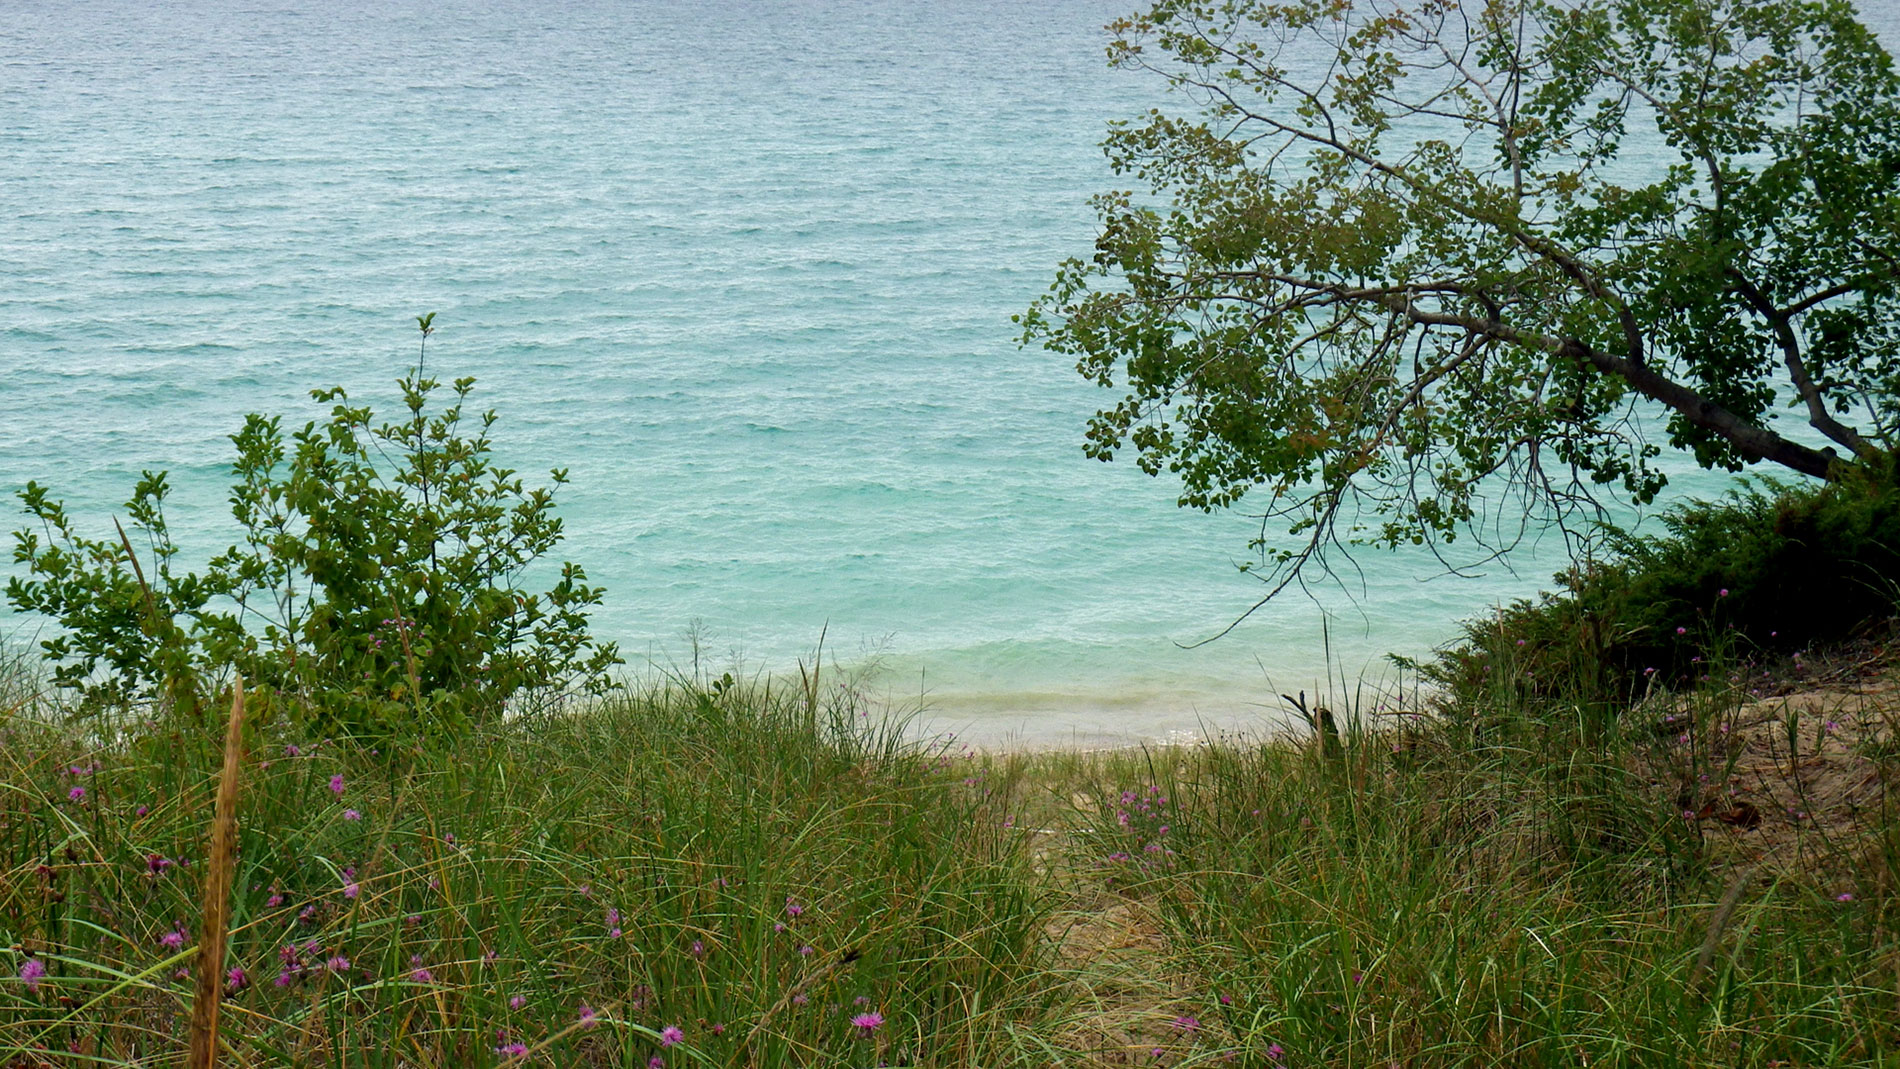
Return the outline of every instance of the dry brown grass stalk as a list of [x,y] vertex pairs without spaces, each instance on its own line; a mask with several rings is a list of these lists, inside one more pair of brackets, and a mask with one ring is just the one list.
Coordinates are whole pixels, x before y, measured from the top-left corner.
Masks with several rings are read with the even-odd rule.
[[230,896],[237,831],[236,806],[240,775],[244,705],[244,684],[241,675],[234,680],[232,710],[228,720],[208,858],[205,893],[206,904],[197,965],[196,986],[189,1031],[188,1069],[210,1069],[216,1064],[219,1018],[224,982],[223,967],[230,914]]

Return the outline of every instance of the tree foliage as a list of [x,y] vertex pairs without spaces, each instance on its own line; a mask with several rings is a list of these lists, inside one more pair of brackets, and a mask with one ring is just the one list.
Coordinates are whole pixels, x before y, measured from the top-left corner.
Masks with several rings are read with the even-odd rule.
[[35,523],[15,533],[15,559],[28,574],[8,580],[7,595],[14,608],[51,617],[61,630],[40,644],[58,682],[93,710],[155,704],[190,719],[233,668],[255,687],[263,714],[281,710],[324,733],[377,737],[454,730],[498,711],[519,691],[605,690],[618,651],[591,638],[586,614],[603,596],[577,565],[564,562],[545,591],[529,588],[530,568],[562,540],[551,488],[531,487],[492,456],[493,410],[479,415],[473,434],[463,424],[473,378],[452,383],[453,402],[431,413],[431,395],[442,387],[418,369],[398,382],[408,416],[385,424],[339,389],[312,391],[316,401],[333,404],[329,418],[285,435],[279,418],[252,414],[231,438],[238,449],[230,500],[243,540],[210,560],[203,573],[180,571],[164,510],[169,488],[164,472],[146,472],[125,507],[130,524],[103,538],[87,537],[47,488],[31,481],[19,497]]
[[[1112,129],[1104,147],[1115,169],[1143,187],[1096,197],[1102,227],[1094,256],[1064,263],[1050,291],[1022,318],[1025,339],[1075,357],[1082,374],[1125,395],[1091,419],[1085,449],[1102,460],[1131,449],[1146,472],[1179,474],[1182,504],[1211,510],[1248,500],[1300,538],[1257,543],[1276,593],[1333,545],[1424,543],[1439,552],[1463,534],[1488,556],[1549,521],[1580,530],[1614,497],[1649,503],[1667,482],[1655,463],[1665,445],[1726,470],[1765,460],[1820,479],[1888,464],[1900,436],[1900,89],[1891,59],[1841,0],[1299,0],[1168,0],[1113,26],[1112,62],[1161,74],[1199,106],[1191,117],[1161,113]],[[1778,418],[1792,407],[1811,429],[1783,433]]]

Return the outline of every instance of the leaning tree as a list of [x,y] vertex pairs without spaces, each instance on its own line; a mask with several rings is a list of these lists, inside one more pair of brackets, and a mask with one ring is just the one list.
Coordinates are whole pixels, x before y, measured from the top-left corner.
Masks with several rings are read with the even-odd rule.
[[1112,26],[1111,61],[1161,74],[1196,104],[1191,117],[1157,112],[1112,129],[1104,147],[1115,169],[1142,187],[1095,198],[1102,225],[1094,256],[1064,263],[1050,291],[1022,318],[1025,339],[1075,357],[1081,373],[1124,396],[1089,421],[1086,451],[1105,460],[1130,447],[1144,471],[1179,474],[1182,505],[1213,509],[1251,502],[1265,517],[1258,548],[1272,596],[1342,544],[1445,546],[1462,535],[1490,556],[1542,523],[1581,531],[1614,499],[1650,503],[1667,482],[1655,463],[1667,446],[1729,471],[1764,461],[1822,480],[1891,469],[1900,430],[1900,89],[1890,58],[1844,0],[1301,0],[1168,0]]

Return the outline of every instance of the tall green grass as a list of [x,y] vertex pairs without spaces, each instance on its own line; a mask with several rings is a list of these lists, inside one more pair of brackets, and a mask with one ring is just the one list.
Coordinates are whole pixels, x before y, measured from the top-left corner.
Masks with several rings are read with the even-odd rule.
[[[1314,1066],[1877,1066],[1900,1059],[1900,913],[1890,896],[1900,874],[1891,809],[1866,815],[1868,839],[1834,845],[1837,865],[1795,870],[1751,863],[1749,839],[1682,810],[1682,781],[1722,793],[1720,761],[1695,763],[1693,727],[1662,738],[1643,714],[1605,724],[1589,710],[1554,716],[1545,701],[1508,706],[1497,692],[1477,736],[1466,720],[1347,732],[1336,751],[1284,741],[1111,755],[1072,774],[1089,834],[1078,857],[1156,919],[1169,949],[1156,968],[1179,975],[1173,1043],[1156,1048],[1176,1063]],[[1726,705],[1701,697],[1666,704],[1716,734]]]
[[[1010,1062],[1019,1022],[1033,1020],[1047,994],[1036,982],[1047,897],[1035,882],[1008,805],[960,768],[968,760],[901,739],[897,726],[872,720],[846,688],[779,690],[725,681],[708,688],[677,680],[578,714],[517,719],[448,753],[420,746],[366,751],[327,741],[257,735],[242,792],[224,1040],[238,1065],[546,1065],[972,1065]],[[208,739],[134,729],[81,743],[72,730],[15,714],[0,729],[0,918],[9,967],[0,988],[0,1051],[74,1065],[170,1064],[181,1053],[210,803],[218,759]],[[32,985],[17,978],[30,960],[46,973]]]

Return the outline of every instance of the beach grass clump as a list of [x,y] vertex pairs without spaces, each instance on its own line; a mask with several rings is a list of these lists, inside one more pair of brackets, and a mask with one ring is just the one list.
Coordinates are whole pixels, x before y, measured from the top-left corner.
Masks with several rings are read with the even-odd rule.
[[[1555,716],[1547,703],[1490,710],[1476,722],[1421,717],[1351,718],[1338,746],[1294,745],[1283,739],[1110,755],[1075,773],[1076,811],[1091,833],[1078,842],[1077,863],[1150,924],[1161,944],[1150,971],[1170,978],[1148,1021],[1157,1062],[1294,1066],[1656,1065],[1885,1065],[1900,1049],[1894,980],[1900,956],[1892,891],[1900,877],[1888,784],[1899,767],[1877,746],[1842,745],[1832,714],[1795,721],[1733,688],[1664,696],[1608,724],[1581,710]],[[1826,761],[1851,771],[1851,800],[1822,815],[1819,784],[1799,782]],[[1767,812],[1774,769],[1795,779],[1786,814]]]
[[[1007,800],[961,772],[968,759],[914,743],[867,714],[849,687],[770,688],[726,679],[709,686],[674,679],[559,716],[518,717],[468,733],[453,750],[294,737],[280,723],[253,733],[243,773],[221,1036],[233,1065],[964,1065],[1008,1063],[1017,1029],[1048,996],[1036,984],[1046,897],[1035,882]],[[177,724],[73,728],[15,711],[0,727],[0,917],[6,978],[0,981],[0,1051],[24,1064],[168,1065],[184,1050],[209,819],[220,755],[213,739]]]

